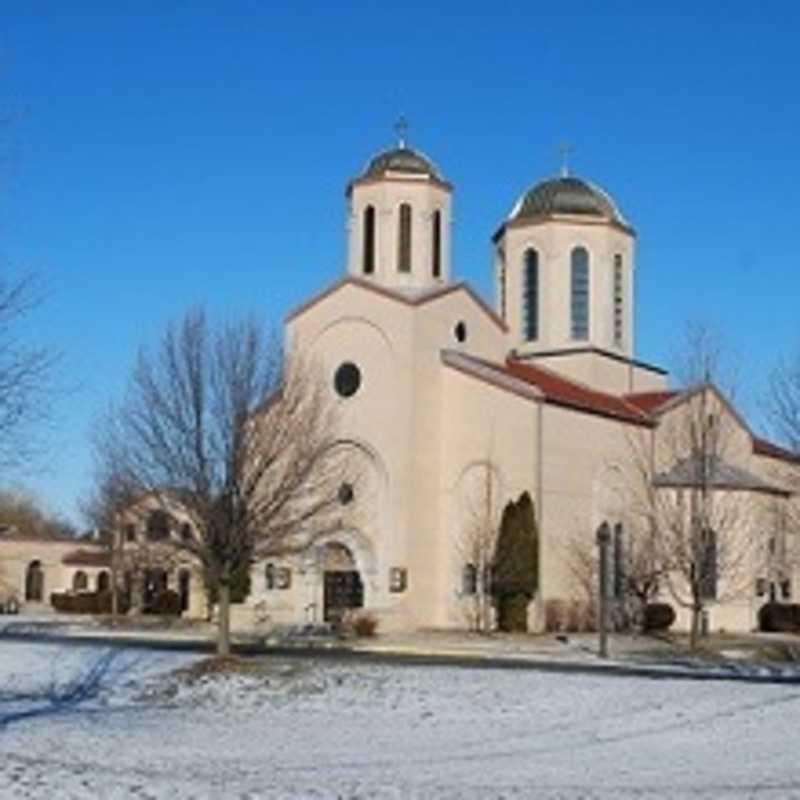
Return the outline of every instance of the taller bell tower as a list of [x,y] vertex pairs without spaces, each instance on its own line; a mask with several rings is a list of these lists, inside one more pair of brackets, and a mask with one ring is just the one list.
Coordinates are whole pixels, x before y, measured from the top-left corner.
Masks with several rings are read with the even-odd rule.
[[404,126],[401,122],[398,126],[399,139],[396,146],[373,157],[360,175],[349,183],[346,193],[349,203],[348,248],[348,274],[386,287],[400,289],[425,289],[449,282],[451,273],[451,208],[452,188],[430,159],[407,145]]

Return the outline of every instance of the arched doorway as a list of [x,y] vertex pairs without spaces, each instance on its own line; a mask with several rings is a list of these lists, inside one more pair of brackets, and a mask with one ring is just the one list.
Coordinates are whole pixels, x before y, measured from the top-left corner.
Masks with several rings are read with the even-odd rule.
[[29,563],[26,571],[25,590],[25,600],[32,602],[42,602],[44,595],[44,571],[40,561],[36,560]]
[[110,580],[109,573],[105,571],[101,571],[97,577],[97,593],[106,593],[110,591]]
[[323,613],[325,622],[339,622],[348,610],[363,607],[364,590],[362,580],[351,551],[345,545],[338,543],[330,543],[325,546],[323,553],[324,601]]

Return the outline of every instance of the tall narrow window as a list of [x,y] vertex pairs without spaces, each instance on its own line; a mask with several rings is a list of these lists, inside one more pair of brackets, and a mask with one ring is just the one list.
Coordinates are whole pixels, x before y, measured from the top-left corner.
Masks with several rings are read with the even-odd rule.
[[615,346],[622,347],[623,343],[624,329],[624,306],[623,273],[623,258],[621,254],[615,254],[614,259],[613,286],[613,341]]
[[497,276],[498,282],[497,293],[500,317],[505,321],[506,317],[506,275],[505,254],[502,249],[498,249],[496,262],[497,266]]
[[572,251],[571,258],[571,335],[573,339],[582,340],[588,339],[589,333],[589,253],[584,247],[577,247]]
[[441,212],[437,210],[432,217],[432,274],[435,279],[441,277]]
[[411,272],[412,225],[412,210],[409,204],[404,203],[400,205],[399,210],[398,253],[398,272]]
[[716,533],[713,529],[707,528],[701,531],[699,546],[695,555],[699,574],[698,582],[700,596],[705,599],[712,600],[717,599],[718,584],[717,541]]
[[526,342],[538,339],[538,252],[533,249],[529,249],[525,252],[524,263],[523,315],[524,333]]
[[364,274],[370,274],[374,273],[375,265],[375,211],[374,207],[370,205],[365,209],[363,217],[363,270]]

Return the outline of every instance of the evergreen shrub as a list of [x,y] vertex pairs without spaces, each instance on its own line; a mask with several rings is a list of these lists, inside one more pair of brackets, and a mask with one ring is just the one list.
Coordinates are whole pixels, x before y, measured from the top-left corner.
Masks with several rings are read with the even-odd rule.
[[674,622],[676,618],[675,612],[671,605],[664,603],[650,603],[645,606],[643,616],[643,628],[645,632],[655,632],[668,630]]
[[766,632],[777,632],[800,633],[800,604],[785,604],[770,602],[761,607],[758,614],[759,630]]

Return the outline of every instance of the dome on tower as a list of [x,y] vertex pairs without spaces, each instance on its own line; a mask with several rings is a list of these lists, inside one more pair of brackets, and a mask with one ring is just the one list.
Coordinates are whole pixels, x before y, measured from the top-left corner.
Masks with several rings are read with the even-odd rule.
[[378,154],[370,160],[362,174],[361,178],[376,178],[385,176],[388,172],[420,175],[427,175],[439,181],[444,181],[437,167],[429,158],[405,145],[401,145]]
[[598,187],[573,176],[563,176],[538,183],[521,196],[509,215],[508,222],[512,221],[539,218],[559,214],[565,214],[606,219],[627,227],[628,224],[610,196]]

